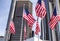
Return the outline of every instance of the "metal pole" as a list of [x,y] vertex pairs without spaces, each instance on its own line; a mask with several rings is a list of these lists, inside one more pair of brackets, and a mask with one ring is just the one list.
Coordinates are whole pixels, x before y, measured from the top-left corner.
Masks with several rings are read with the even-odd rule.
[[44,39],[44,29],[43,18],[42,20],[42,24],[43,36],[43,41]]
[[[53,31],[52,29],[52,35],[53,41],[57,41],[56,40],[55,28],[54,29]],[[55,4],[55,0],[53,0],[53,4],[54,2]],[[54,9],[56,5],[54,4]]]
[[43,39],[43,34],[42,23],[42,19],[41,22],[41,34],[40,38]]
[[23,24],[23,16],[22,19],[21,30],[20,41],[22,41],[22,36]]
[[[38,41],[39,41],[39,32],[38,34]],[[37,23],[38,21],[38,16],[37,18]]]
[[53,41],[52,38],[52,32],[48,24],[48,23],[50,19],[50,15],[49,4],[49,0],[44,0],[46,8],[46,13],[47,11],[46,17],[47,21],[46,19],[46,31],[47,29],[46,34],[46,40]]
[[[23,26],[26,26],[27,29],[26,23],[26,19],[25,21],[25,25]],[[26,39],[27,39],[27,33],[26,34]],[[25,31],[27,32],[27,30]],[[26,40],[25,40],[25,41],[26,41]]]
[[[44,39],[44,29],[43,18],[42,19],[42,24],[43,36],[43,41]],[[42,1],[43,1],[44,0],[42,0]],[[42,17],[43,17],[43,16],[42,15]]]
[[[22,20],[21,29],[20,40],[21,41],[22,41],[22,37],[23,27],[23,13],[22,16]],[[25,8],[25,3],[23,6],[23,11]]]
[[[58,24],[57,24],[55,29],[53,30],[54,34],[53,37],[53,41],[59,41],[58,37],[59,25],[59,21]],[[59,6],[59,0],[53,0],[54,4],[54,7],[56,7],[57,15],[60,15],[59,12],[60,14],[59,9],[60,11]]]
[[[59,0],[55,0],[56,10],[58,15],[60,15],[60,11],[59,4]],[[56,39],[59,41],[59,21],[56,28],[57,31],[56,32]]]
[[60,9],[59,4],[59,0],[55,0],[55,3],[54,3],[57,9],[55,10],[57,10],[57,14],[59,14],[60,16],[60,11],[59,7]]
[[13,18],[14,14],[15,4],[16,4],[16,0],[15,1],[13,0],[11,2],[11,6],[9,14],[8,23],[7,21],[7,26],[6,31],[7,29],[6,34],[5,41],[9,41],[7,40],[10,39],[10,35],[9,31],[10,27],[9,26],[10,22]]

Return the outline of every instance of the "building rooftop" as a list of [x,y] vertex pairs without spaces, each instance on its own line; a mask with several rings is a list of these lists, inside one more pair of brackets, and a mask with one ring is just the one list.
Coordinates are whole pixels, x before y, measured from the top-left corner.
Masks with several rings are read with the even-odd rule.
[[28,0],[16,0],[19,1],[30,1]]
[[0,36],[0,38],[4,38],[4,36]]

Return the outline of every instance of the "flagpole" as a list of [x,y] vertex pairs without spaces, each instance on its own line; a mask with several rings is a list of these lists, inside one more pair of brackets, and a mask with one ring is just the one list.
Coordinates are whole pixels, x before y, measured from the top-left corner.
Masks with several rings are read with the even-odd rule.
[[[43,19],[42,17],[42,21],[43,33],[43,41],[44,39],[44,24]],[[43,1],[45,0],[41,0]]]
[[[23,27],[23,13],[22,15],[22,19],[21,30],[20,37],[20,41],[22,41],[22,37]],[[23,6],[23,11],[25,7],[25,3]]]
[[[38,41],[39,41],[39,32],[38,34]],[[38,21],[38,16],[37,18],[37,23]]]
[[[26,28],[24,29],[27,31],[26,29],[27,27],[26,26],[26,21],[25,19],[24,28],[25,26]],[[27,35],[27,34],[26,32],[26,37]],[[25,36],[24,38],[26,38]],[[24,40],[26,41],[26,39]]]
[[42,32],[43,36],[42,35],[44,41],[44,28],[43,19],[41,19],[42,25],[41,24],[42,28],[41,26],[42,30],[43,34]]
[[[43,41],[44,39],[44,29],[43,18],[43,14],[42,16],[42,27],[43,37]],[[41,0],[43,1],[45,0]]]
[[[44,36],[45,38],[44,33],[45,35],[44,30],[44,18],[42,13],[42,21],[41,19],[42,23],[42,30],[43,34],[42,32],[43,36],[43,41],[45,39]],[[42,0],[43,2],[45,1],[43,0]]]
[[[25,21],[25,27],[26,25],[26,19]],[[27,32],[26,35],[27,37]],[[27,28],[27,27],[26,26],[26,28]],[[26,31],[27,31],[27,30],[26,29]],[[26,41],[26,40],[25,39],[25,41]]]
[[[43,41],[44,39],[44,29],[43,18],[43,14],[42,16],[42,24],[43,36]],[[44,0],[42,0],[42,1],[43,1]]]

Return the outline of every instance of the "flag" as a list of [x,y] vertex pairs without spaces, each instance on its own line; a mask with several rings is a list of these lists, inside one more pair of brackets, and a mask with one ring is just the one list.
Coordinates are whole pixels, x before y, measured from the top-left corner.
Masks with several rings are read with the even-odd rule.
[[35,33],[37,36],[40,31],[40,28],[38,22],[36,22],[36,26]]
[[31,15],[27,9],[23,9],[23,19],[24,17],[27,21],[29,26],[32,27],[33,23],[34,25],[35,20],[32,15],[32,13]]
[[26,26],[24,26],[24,40],[26,40]]
[[10,27],[9,31],[11,32],[9,33],[15,34],[15,27],[13,21],[10,21],[9,27]]
[[36,16],[43,18],[44,18],[46,14],[46,10],[45,6],[44,1],[38,0],[38,1],[35,8],[36,14]]
[[55,6],[53,14],[49,22],[49,25],[52,30],[54,29],[60,18],[59,18],[58,14],[57,16],[56,8]]

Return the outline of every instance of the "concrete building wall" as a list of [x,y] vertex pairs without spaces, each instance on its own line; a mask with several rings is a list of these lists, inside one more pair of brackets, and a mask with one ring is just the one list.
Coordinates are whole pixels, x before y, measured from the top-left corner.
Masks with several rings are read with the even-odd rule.
[[[15,35],[11,35],[9,36],[8,29],[6,30],[6,35],[7,37],[6,37],[6,41],[8,41],[10,39],[10,41],[19,41],[20,40],[20,34],[21,34],[21,24],[22,24],[23,5],[25,4],[25,8],[28,8],[29,11],[32,13],[32,3],[29,1],[28,0],[16,0],[13,2],[12,8],[11,8],[11,13],[10,13],[11,15],[10,15],[10,21],[12,19],[14,21],[15,27],[16,28],[16,34]],[[43,21],[42,27],[44,23],[44,29],[43,29],[44,30],[43,33],[44,33],[44,36],[42,34],[41,37],[42,37],[42,40],[58,41],[56,40],[56,33],[55,33],[56,30],[55,29],[52,31],[52,30],[50,30],[50,28],[49,29],[48,22],[51,17],[53,13],[54,5],[56,5],[56,7],[58,8],[57,5],[58,4],[58,1],[55,0],[53,1],[53,0],[50,0],[48,1],[48,0],[45,0],[46,3],[47,15]],[[32,31],[29,28],[28,25],[26,25],[27,26],[27,39],[31,38],[32,36],[31,35],[32,35]],[[59,1],[59,11],[60,11],[60,1]],[[26,21],[25,20],[23,20],[24,22],[23,27]],[[57,32],[59,32],[60,31],[60,29],[57,30]],[[7,28],[10,28],[7,26]],[[57,26],[57,27],[60,28]],[[49,2],[49,4],[48,3]],[[50,18],[49,17],[50,17]],[[27,23],[26,23],[27,24]],[[60,24],[59,25],[60,25]],[[59,31],[58,30],[59,30]],[[58,33],[57,34],[58,34]],[[60,35],[60,34],[59,35]],[[9,38],[10,37],[10,38]]]
[[4,41],[4,37],[2,36],[0,36],[0,41]]
[[[60,25],[59,27],[60,23],[59,21],[55,28],[56,29],[52,30],[52,37],[53,41],[60,41],[60,37],[59,39],[60,35]],[[49,10],[51,11],[50,12],[52,11],[52,15],[53,13],[54,7],[56,6],[58,16],[59,14],[60,16],[60,12],[59,7],[60,9],[59,4],[59,0],[53,0],[52,4],[50,5],[53,7],[49,8],[53,10]],[[51,17],[51,14],[50,15]]]
[[[60,0],[59,1],[59,8],[60,10]],[[59,12],[60,12],[60,11],[59,11]]]
[[[23,37],[24,36],[24,32],[23,33],[24,25],[26,21],[24,19],[22,20],[23,17],[22,16],[23,15],[23,7],[25,3],[25,8],[27,8],[30,12],[32,14],[32,3],[30,1],[27,0],[13,0],[12,5],[11,5],[11,10],[10,10],[10,13],[11,15],[9,15],[11,17],[9,19],[8,22],[10,22],[10,20],[13,20],[15,25],[15,30],[16,30],[16,32],[15,35],[9,33],[9,25],[8,25],[9,23],[7,24],[8,26],[7,26],[7,29],[6,29],[5,41],[20,41],[20,40],[23,41],[24,38]],[[29,28],[26,22],[26,27],[27,27],[27,38],[31,38],[32,37],[32,31]],[[23,21],[23,27],[21,27],[22,21]],[[21,35],[21,29],[22,29],[22,35]],[[21,37],[22,36],[22,37]],[[20,39],[21,38],[21,39]]]

